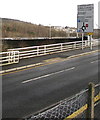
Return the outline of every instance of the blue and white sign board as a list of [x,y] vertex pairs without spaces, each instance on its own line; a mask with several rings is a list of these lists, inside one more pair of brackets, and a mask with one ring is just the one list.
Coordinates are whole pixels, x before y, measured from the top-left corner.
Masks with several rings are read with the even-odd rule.
[[78,5],[77,8],[77,32],[84,32],[89,33],[93,33],[94,25],[94,4],[86,4],[84,5]]

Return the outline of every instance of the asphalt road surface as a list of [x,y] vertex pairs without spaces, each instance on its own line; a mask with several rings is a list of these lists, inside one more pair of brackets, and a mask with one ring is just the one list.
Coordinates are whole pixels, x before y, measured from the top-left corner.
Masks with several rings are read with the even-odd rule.
[[2,89],[3,94],[2,98],[3,102],[3,110],[2,108],[3,114],[3,118],[19,118],[24,117],[30,114],[34,113],[59,101],[77,93],[83,89],[87,87],[89,82],[94,82],[95,84],[99,82],[98,77],[99,72],[98,69],[98,61],[99,63],[98,54],[100,53],[92,53],[92,54],[84,56],[79,56],[79,57],[67,60],[61,61],[60,60],[55,63],[49,64],[50,61],[48,59],[48,64],[43,66],[39,66],[37,67],[8,74],[3,75],[2,77],[3,91]]

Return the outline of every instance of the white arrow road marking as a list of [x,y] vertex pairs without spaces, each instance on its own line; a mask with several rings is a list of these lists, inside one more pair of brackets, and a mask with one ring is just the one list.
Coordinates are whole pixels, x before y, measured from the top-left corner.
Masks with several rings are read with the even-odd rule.
[[42,78],[44,78],[57,74],[67,71],[69,71],[75,69],[75,67],[71,67],[73,68],[70,68],[63,70],[53,73],[45,75],[35,78],[23,81],[22,83],[24,84],[32,81],[38,80]]

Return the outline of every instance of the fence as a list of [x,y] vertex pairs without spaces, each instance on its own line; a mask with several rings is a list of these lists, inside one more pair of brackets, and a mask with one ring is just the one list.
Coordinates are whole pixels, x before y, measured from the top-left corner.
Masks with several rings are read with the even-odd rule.
[[[91,103],[95,103],[99,101],[100,101],[100,84],[96,85],[95,88],[95,94],[93,90],[94,88],[93,89],[93,84],[90,84],[89,87],[91,87],[92,85],[92,92],[91,89],[88,89],[84,90],[68,99],[66,99],[62,101],[61,101],[55,106],[43,112],[40,112],[36,114],[31,116],[31,117],[24,119],[27,120],[67,120],[68,118],[72,119],[79,118],[92,118],[94,117],[92,112],[92,117],[91,115],[89,115],[91,112],[90,113],[91,109],[93,113],[94,112],[90,105]],[[93,109],[95,107],[93,106],[98,104],[93,104],[92,104]]]
[[6,65],[16,63],[20,62],[19,61],[19,51],[10,51],[8,52],[4,52],[0,53],[0,66]]
[[[8,49],[8,52],[4,52],[0,53],[1,57],[0,58],[0,65],[6,65],[16,63],[20,62],[19,61],[19,59],[29,58],[39,56],[50,54],[55,53],[61,52],[68,51],[76,49],[82,49],[82,41],[77,41],[79,42],[69,42],[65,43],[53,44],[48,45],[36,46],[28,47],[20,48],[12,49]],[[90,42],[86,41],[84,41],[83,44],[83,48],[89,47],[90,46]],[[98,40],[92,40],[92,45],[94,46],[98,45]]]

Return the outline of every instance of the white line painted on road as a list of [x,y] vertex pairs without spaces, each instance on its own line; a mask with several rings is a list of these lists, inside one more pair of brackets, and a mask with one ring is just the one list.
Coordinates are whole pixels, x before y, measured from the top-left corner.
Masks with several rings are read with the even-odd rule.
[[90,62],[93,63],[100,61],[100,60],[96,60],[94,61]]
[[42,78],[44,78],[57,74],[67,71],[69,71],[75,69],[75,67],[71,67],[73,68],[70,68],[63,70],[53,73],[52,73],[45,75],[35,78],[23,81],[22,83],[24,84],[32,81],[38,80]]

